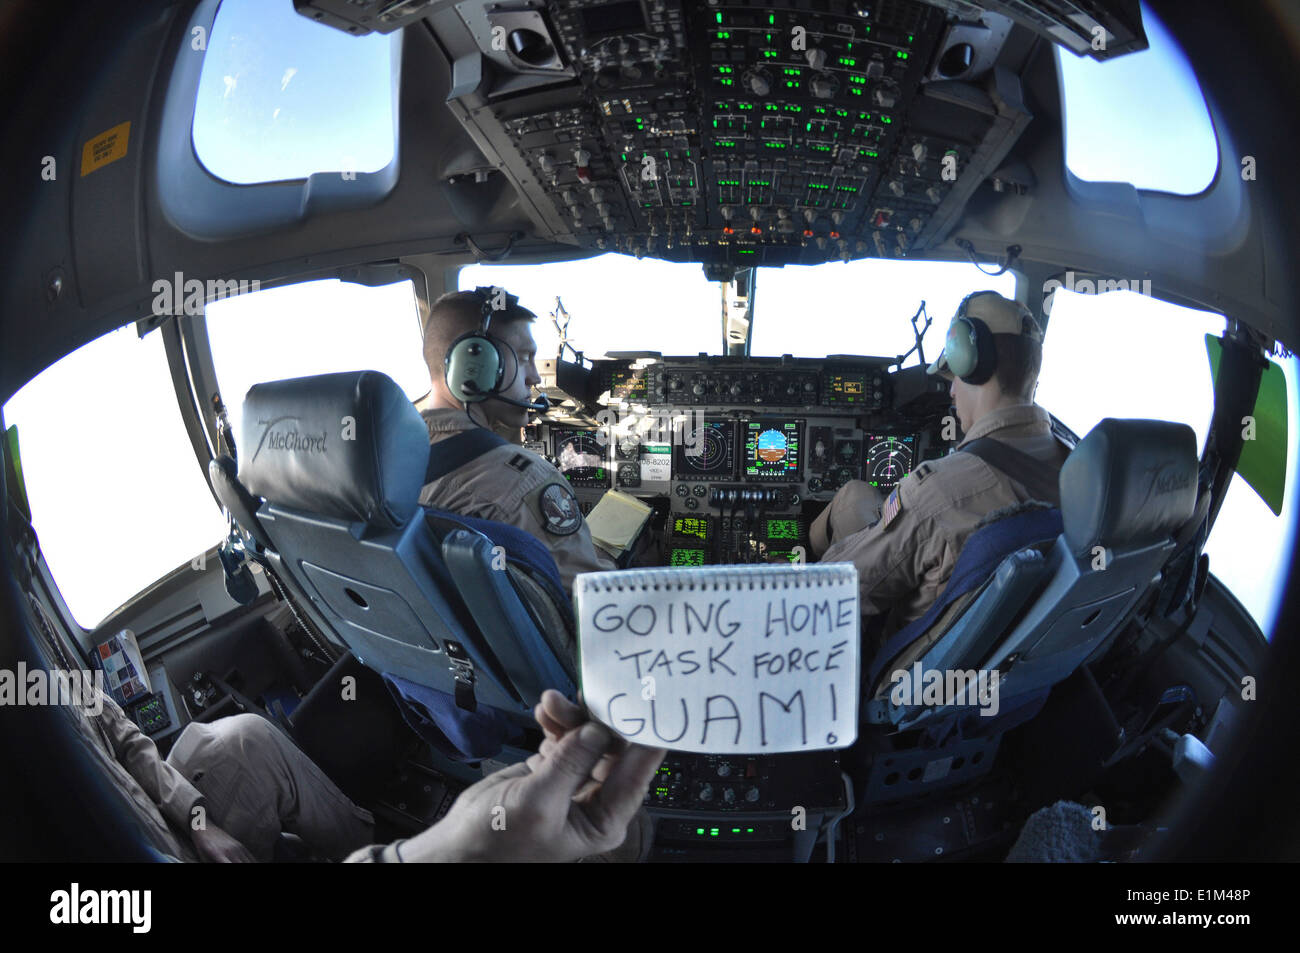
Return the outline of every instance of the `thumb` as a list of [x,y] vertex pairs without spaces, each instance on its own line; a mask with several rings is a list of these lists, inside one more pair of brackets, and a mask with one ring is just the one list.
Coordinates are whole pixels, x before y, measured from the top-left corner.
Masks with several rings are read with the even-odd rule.
[[610,733],[599,723],[588,722],[579,729],[568,733],[556,743],[548,755],[527,780],[533,794],[542,802],[552,806],[566,805],[588,780],[599,761],[610,747],[612,740]]

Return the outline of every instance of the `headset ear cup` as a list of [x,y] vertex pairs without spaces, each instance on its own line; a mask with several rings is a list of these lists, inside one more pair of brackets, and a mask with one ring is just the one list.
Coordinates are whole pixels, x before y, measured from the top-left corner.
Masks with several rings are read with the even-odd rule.
[[495,341],[479,332],[475,331],[461,336],[449,347],[444,363],[445,381],[450,392],[458,400],[464,403],[480,402],[498,392],[504,371],[504,363],[500,350]]
[[954,376],[963,379],[975,370],[978,362],[977,339],[974,331],[966,318],[955,320],[949,330],[945,343],[944,353],[948,367]]
[[969,317],[964,320],[971,330],[967,340],[971,343],[971,354],[968,365],[970,369],[966,374],[960,375],[965,382],[972,385],[981,385],[993,378],[997,365],[997,354],[993,335],[983,320]]

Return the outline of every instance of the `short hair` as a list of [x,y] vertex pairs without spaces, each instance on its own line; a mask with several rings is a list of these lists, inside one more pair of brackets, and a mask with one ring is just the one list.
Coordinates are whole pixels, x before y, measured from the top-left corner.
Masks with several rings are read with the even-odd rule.
[[1004,394],[1016,397],[1027,403],[1032,400],[1041,368],[1042,354],[1042,344],[1025,335],[1003,334],[993,334],[997,357],[995,380]]
[[[462,335],[481,327],[483,298],[477,291],[445,293],[432,303],[423,334],[423,351],[425,362],[433,378],[441,377],[444,372],[443,362],[452,342]],[[507,307],[493,312],[489,330],[518,321],[534,321],[537,315],[520,305],[514,296],[507,296]]]

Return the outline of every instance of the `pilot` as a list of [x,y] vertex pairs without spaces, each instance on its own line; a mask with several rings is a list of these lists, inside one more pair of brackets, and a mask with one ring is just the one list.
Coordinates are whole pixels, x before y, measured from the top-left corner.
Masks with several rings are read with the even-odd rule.
[[556,467],[543,458],[500,437],[501,432],[517,433],[526,425],[529,411],[546,410],[545,397],[530,403],[529,391],[541,382],[535,363],[536,346],[529,326],[536,316],[499,288],[480,288],[475,291],[443,294],[432,306],[424,334],[424,356],[431,375],[431,396],[422,412],[434,450],[420,501],[423,505],[513,525],[535,536],[550,549],[566,591],[578,573],[616,569],[613,559],[595,546],[572,489]]
[[[352,803],[288,737],[258,715],[244,714],[188,725],[165,761],[153,743],[107,694],[99,693],[93,710],[71,706],[82,732],[103,755],[118,784],[131,796],[159,846],[184,861],[245,862],[270,860],[281,829],[293,831],[318,855],[349,862],[574,861],[614,862],[640,859],[649,851],[652,834],[640,802],[666,751],[627,743],[554,690],[547,690],[533,712],[545,736],[537,754],[486,777],[461,792],[445,817],[415,837],[387,844],[373,844],[373,815]],[[502,808],[507,812],[507,825],[498,823]],[[188,831],[189,844],[176,835]]]
[[1053,436],[1049,413],[1033,402],[1041,360],[1042,331],[1026,307],[991,290],[966,296],[951,322],[943,351],[927,371],[947,378],[963,438],[954,453],[916,466],[883,502],[876,488],[856,480],[841,488],[810,529],[810,546],[823,562],[852,561],[859,570],[862,613],[881,621],[864,628],[863,658],[869,661],[894,632],[923,615],[943,590],[965,541],[986,515],[1036,498],[1059,506],[1057,477],[1069,450]]

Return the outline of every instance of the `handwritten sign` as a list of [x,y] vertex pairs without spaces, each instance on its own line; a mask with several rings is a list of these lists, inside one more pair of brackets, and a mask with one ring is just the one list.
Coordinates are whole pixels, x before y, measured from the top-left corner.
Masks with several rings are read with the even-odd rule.
[[703,753],[775,753],[846,747],[856,739],[859,677],[859,611],[857,570],[851,563],[817,565],[741,566],[590,573],[577,576],[573,590],[579,625],[583,695],[594,716],[631,741],[676,750]]

